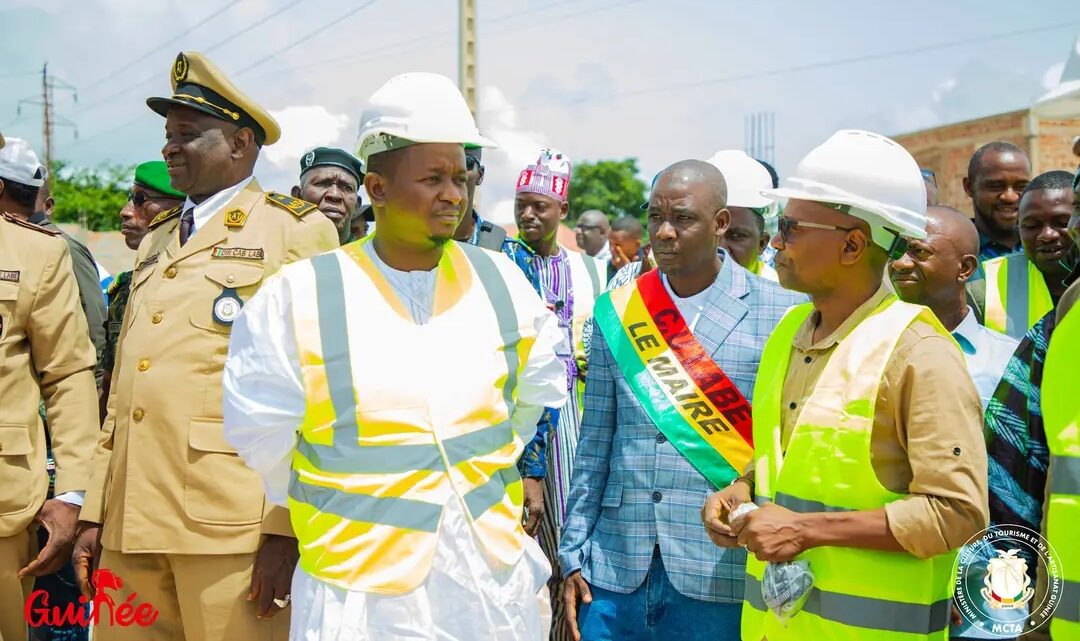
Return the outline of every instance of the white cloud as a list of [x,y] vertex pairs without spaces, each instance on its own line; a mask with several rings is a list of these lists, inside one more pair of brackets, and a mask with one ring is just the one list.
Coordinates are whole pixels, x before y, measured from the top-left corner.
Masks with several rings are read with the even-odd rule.
[[933,102],[938,103],[942,101],[948,93],[955,89],[958,83],[957,79],[953,77],[950,77],[938,84],[932,92],[931,97]]
[[1059,85],[1062,78],[1062,73],[1065,66],[1065,62],[1060,62],[1052,65],[1043,73],[1041,82],[1044,89],[1051,90],[1055,88]]
[[313,147],[336,143],[350,120],[346,114],[336,114],[317,104],[309,106],[291,106],[271,113],[282,128],[282,137],[278,142],[265,148],[264,154],[269,161],[279,167],[295,165],[301,155]]
[[513,223],[513,207],[514,187],[519,173],[526,165],[536,160],[539,150],[549,145],[549,137],[543,132],[519,128],[517,110],[498,87],[486,86],[481,88],[479,99],[480,107],[478,118],[481,131],[496,141],[500,147],[484,152],[485,177],[483,185],[479,189],[479,211],[483,217],[499,224]]

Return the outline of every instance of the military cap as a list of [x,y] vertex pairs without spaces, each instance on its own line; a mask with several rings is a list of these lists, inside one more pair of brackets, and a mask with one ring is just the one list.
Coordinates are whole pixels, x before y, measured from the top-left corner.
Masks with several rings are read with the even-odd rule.
[[178,199],[184,199],[187,195],[172,188],[165,161],[149,161],[141,164],[136,167],[134,179],[135,183],[143,186],[165,195],[174,197]]
[[318,147],[306,153],[300,160],[300,173],[301,179],[307,171],[320,166],[335,166],[346,170],[357,178],[358,183],[363,181],[364,176],[362,163],[356,156],[342,149],[323,147]]
[[159,115],[165,116],[170,106],[177,105],[194,109],[239,126],[251,128],[254,132],[256,141],[260,146],[274,144],[280,137],[280,127],[272,116],[244,94],[215,66],[204,56],[197,52],[180,52],[172,66],[171,83],[173,93],[172,97],[151,97],[146,100],[146,104]]

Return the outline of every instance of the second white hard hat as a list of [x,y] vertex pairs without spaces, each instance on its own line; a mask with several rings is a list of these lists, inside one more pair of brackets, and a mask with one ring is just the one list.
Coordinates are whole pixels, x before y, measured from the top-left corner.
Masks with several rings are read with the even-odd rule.
[[740,150],[720,150],[706,161],[718,168],[724,176],[727,187],[727,205],[755,209],[768,208],[774,203],[761,193],[772,188],[772,182],[769,173],[759,162]]
[[27,141],[17,138],[9,138],[0,150],[0,179],[7,180],[24,185],[34,187],[41,187],[44,183],[47,176],[47,171]]
[[456,85],[447,77],[439,74],[422,72],[401,74],[389,80],[372,95],[362,113],[356,154],[365,164],[370,155],[418,143],[453,143],[481,147],[494,147],[495,143],[480,134],[466,102]]
[[926,204],[925,185],[916,161],[901,145],[884,136],[863,130],[839,130],[800,161],[792,175],[784,179],[779,188],[765,191],[763,195],[779,199],[798,199],[849,206],[851,215],[866,220],[874,231],[874,243],[887,248],[893,240],[888,233],[880,234],[883,229],[898,235],[919,239],[926,238]]

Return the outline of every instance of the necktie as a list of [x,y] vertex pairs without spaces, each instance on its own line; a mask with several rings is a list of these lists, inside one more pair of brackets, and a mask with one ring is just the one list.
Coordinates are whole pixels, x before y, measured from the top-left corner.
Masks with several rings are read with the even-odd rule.
[[194,223],[193,212],[194,208],[192,207],[184,212],[181,217],[180,228],[180,245],[183,246],[194,231]]

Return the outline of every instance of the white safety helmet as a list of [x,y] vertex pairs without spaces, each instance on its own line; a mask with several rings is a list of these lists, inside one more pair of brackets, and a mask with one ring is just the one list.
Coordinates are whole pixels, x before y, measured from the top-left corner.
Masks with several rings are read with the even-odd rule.
[[763,165],[740,150],[720,150],[706,161],[723,173],[727,187],[727,205],[748,208],[761,211],[771,207],[775,202],[761,193],[772,188],[771,177]]
[[902,146],[885,136],[861,130],[840,130],[802,159],[791,176],[783,179],[779,188],[765,191],[764,195],[779,199],[798,199],[845,206],[845,212],[870,223],[874,242],[887,250],[893,250],[897,235],[923,240],[926,236],[926,201],[925,184],[916,161]]
[[397,76],[389,80],[372,95],[362,113],[356,153],[365,166],[370,155],[419,143],[453,143],[481,147],[495,147],[494,142],[481,135],[476,126],[474,118],[457,86],[448,78],[439,74],[423,72],[413,72]]

